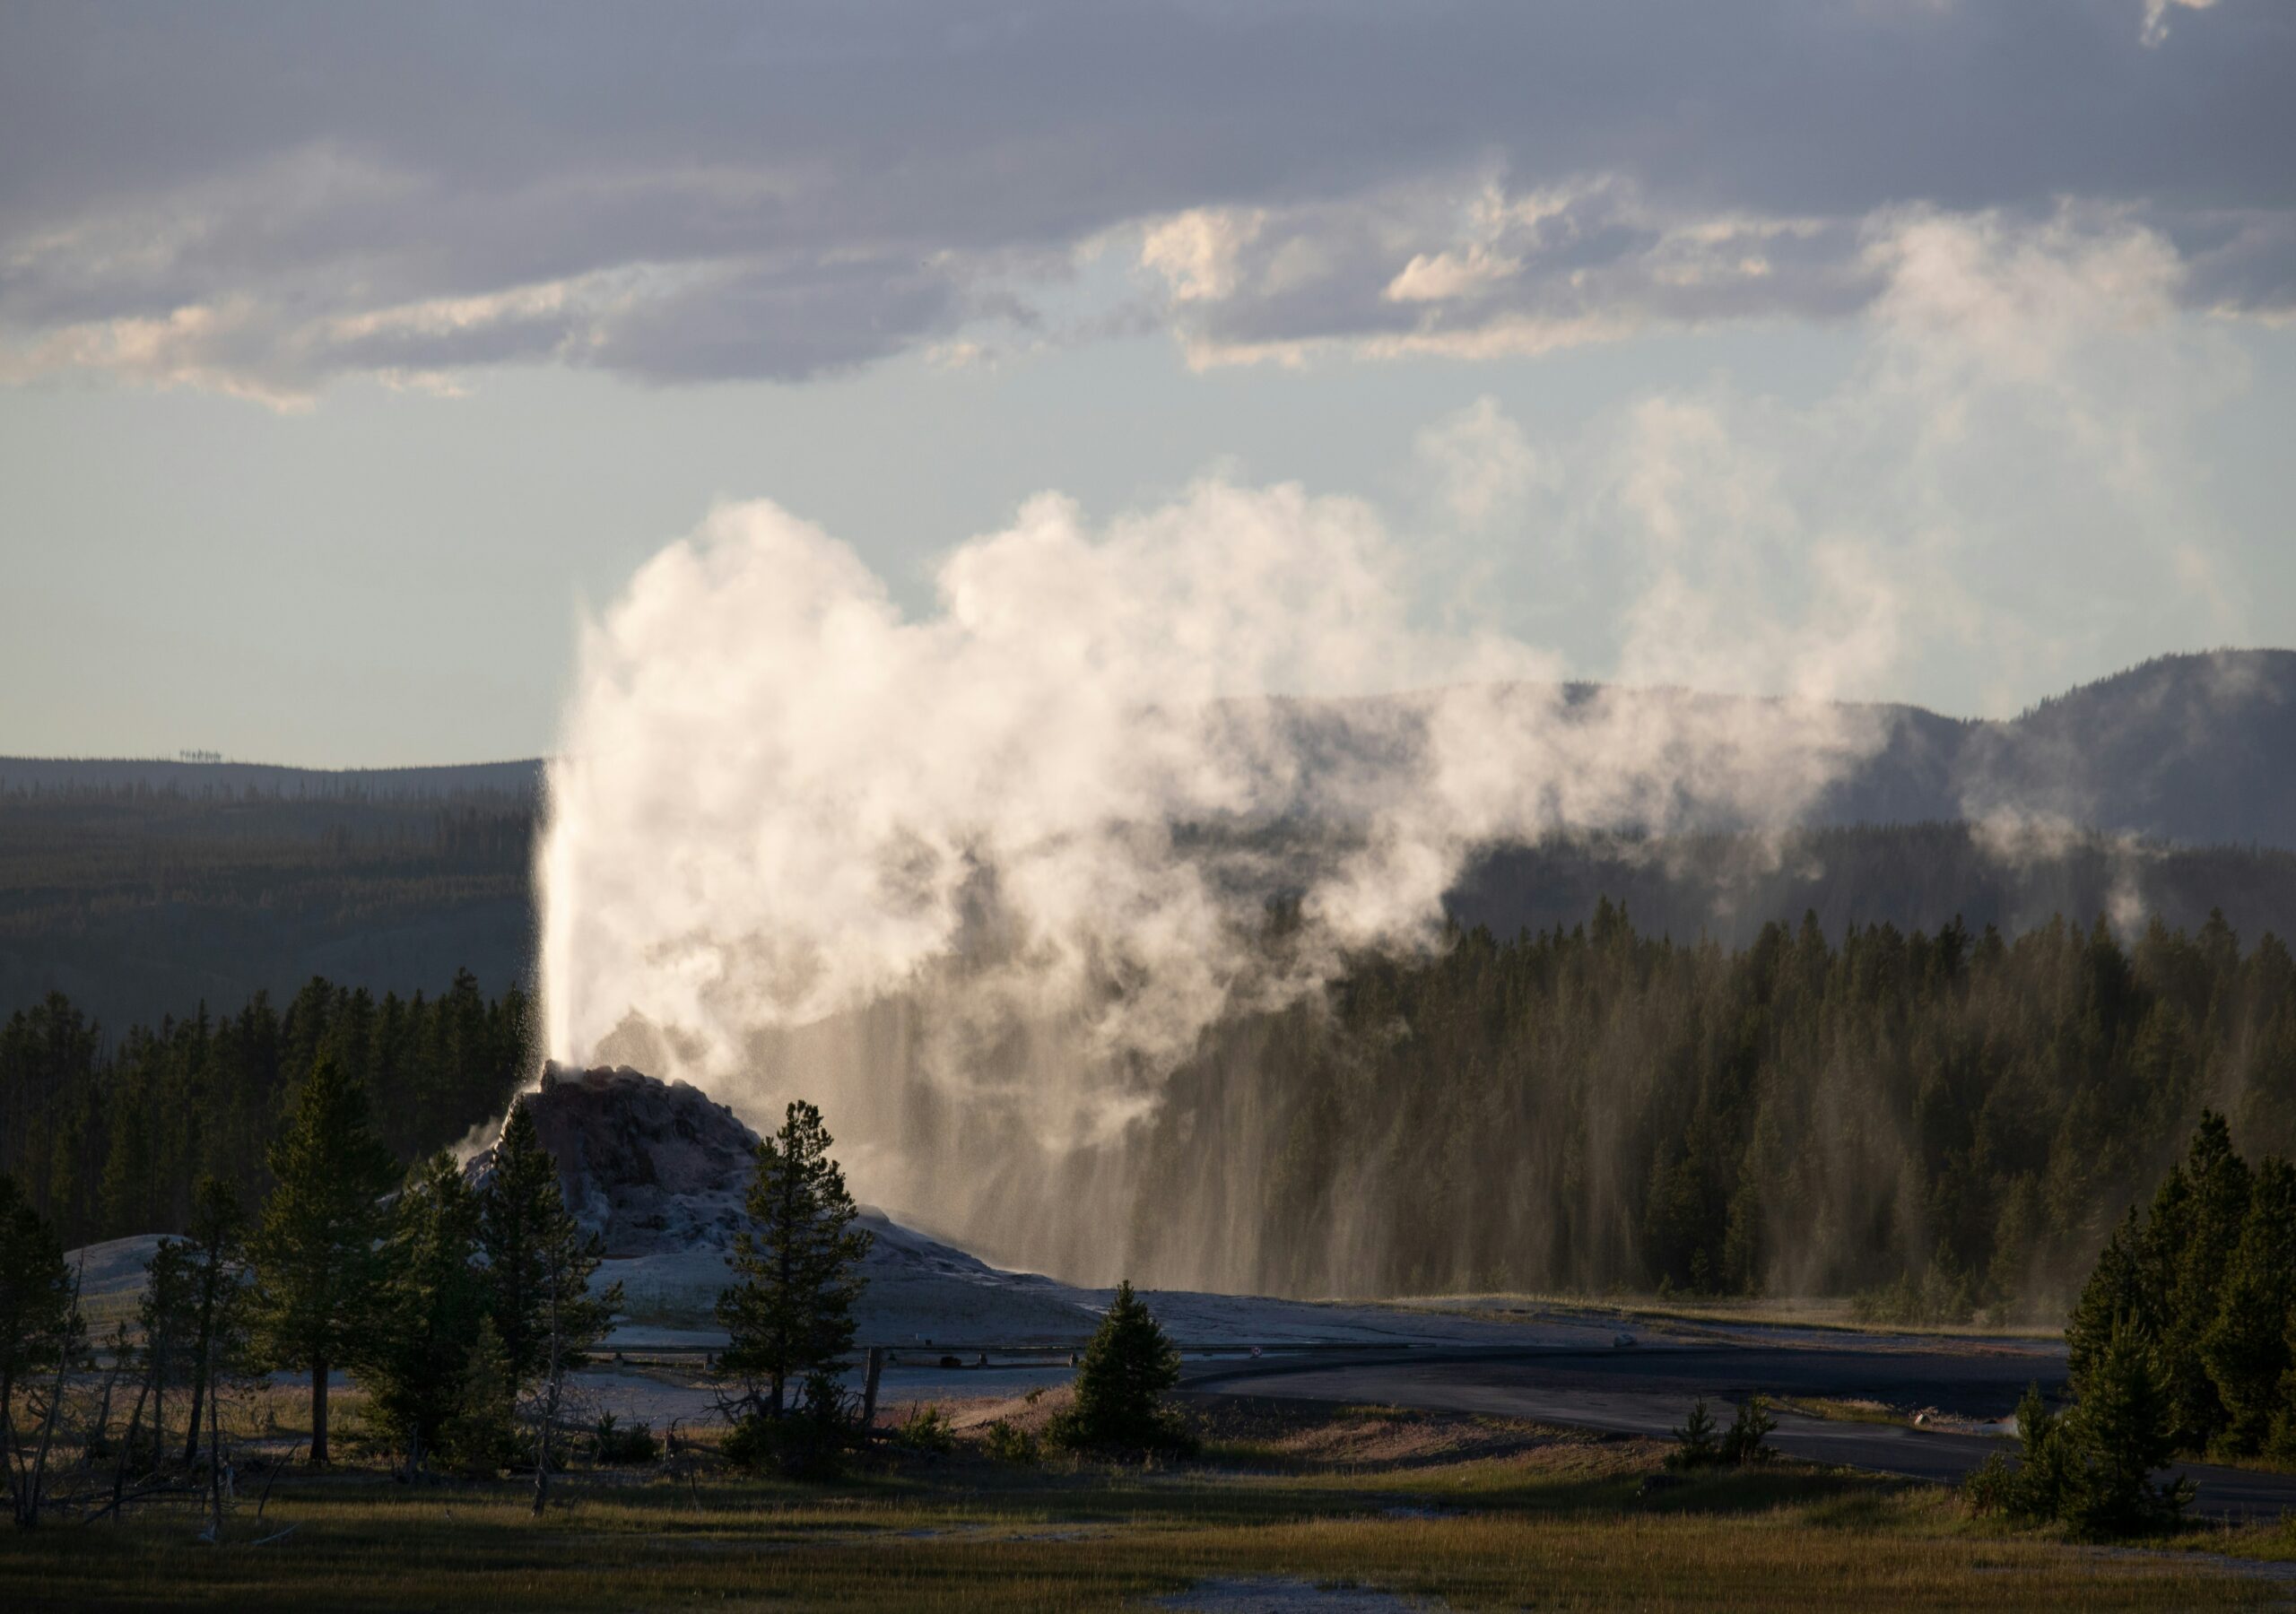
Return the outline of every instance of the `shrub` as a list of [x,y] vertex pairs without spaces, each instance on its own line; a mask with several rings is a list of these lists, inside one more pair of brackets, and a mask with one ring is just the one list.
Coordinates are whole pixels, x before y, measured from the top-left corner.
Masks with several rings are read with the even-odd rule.
[[738,1471],[753,1474],[767,1472],[778,1467],[778,1445],[774,1431],[775,1419],[753,1409],[735,1419],[720,1448],[720,1454]]
[[1680,1471],[1717,1465],[1722,1459],[1718,1428],[1707,1401],[1702,1396],[1693,1402],[1683,1426],[1672,1431],[1676,1442],[1675,1449],[1665,1456],[1666,1467]]
[[735,1419],[720,1452],[735,1468],[750,1473],[778,1472],[789,1478],[816,1481],[841,1476],[857,1436],[849,1401],[833,1375],[823,1370],[808,1375],[796,1406],[789,1414],[778,1418],[753,1409]]
[[649,1424],[641,1422],[630,1427],[620,1426],[612,1412],[605,1412],[597,1422],[593,1436],[593,1459],[598,1464],[607,1466],[639,1466],[652,1464],[658,1460],[659,1447]]
[[1765,1442],[1776,1427],[1761,1395],[1750,1395],[1739,1407],[1729,1428],[1723,1432],[1714,1419],[1709,1402],[1702,1397],[1695,1401],[1682,1427],[1672,1431],[1676,1445],[1665,1459],[1667,1469],[1684,1471],[1726,1465],[1748,1465],[1768,1461],[1774,1453]]
[[1775,1453],[1767,1444],[1767,1436],[1776,1428],[1775,1420],[1768,1413],[1765,1401],[1760,1394],[1752,1394],[1741,1403],[1732,1425],[1722,1439],[1720,1454],[1722,1462],[1738,1466],[1766,1462]]
[[1967,1277],[1950,1275],[1932,1265],[1917,1280],[1910,1274],[1902,1274],[1891,1283],[1854,1296],[1850,1306],[1851,1319],[1860,1324],[1906,1327],[1968,1324],[1977,1314],[1977,1303]]
[[483,1320],[469,1352],[457,1406],[441,1428],[438,1457],[448,1471],[470,1478],[491,1478],[516,1460],[517,1443],[513,1410],[515,1394],[507,1352],[491,1317]]
[[2125,1323],[2116,1327],[2089,1364],[2083,1396],[2069,1414],[2060,1419],[2049,1413],[2036,1386],[2029,1387],[2017,1410],[2022,1459],[2014,1467],[1997,1451],[1963,1483],[1962,1495],[1972,1509],[2025,1525],[2060,1520],[2083,1538],[2098,1539],[2162,1528],[2175,1523],[2194,1493],[2188,1480],[2161,1485],[2152,1477],[2173,1452],[2174,1413],[2153,1350],[2134,1328]]
[[1014,1426],[1005,1419],[997,1418],[987,1427],[987,1446],[989,1455],[996,1461],[1024,1466],[1034,1466],[1041,1461],[1040,1443],[1035,1436]]
[[944,1454],[953,1450],[956,1443],[954,1434],[945,1415],[936,1404],[926,1404],[914,1410],[907,1420],[899,1427],[896,1436],[901,1445],[913,1450],[934,1454]]
[[2021,1453],[2014,1466],[1997,1450],[1963,1481],[1961,1493],[1973,1511],[1982,1514],[1999,1514],[2013,1523],[2031,1524],[2053,1521],[2062,1514],[2065,1499],[2066,1444],[2062,1437],[2062,1421],[2048,1410],[2037,1384],[2031,1384],[2015,1410]]

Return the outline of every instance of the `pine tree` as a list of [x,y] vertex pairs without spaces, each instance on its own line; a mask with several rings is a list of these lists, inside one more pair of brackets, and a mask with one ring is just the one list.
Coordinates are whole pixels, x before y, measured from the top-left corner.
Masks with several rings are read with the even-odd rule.
[[141,1355],[152,1411],[151,1459],[154,1471],[165,1465],[169,1441],[167,1412],[170,1386],[188,1381],[193,1375],[190,1357],[196,1329],[196,1253],[187,1240],[161,1239],[145,1263],[145,1281],[138,1304],[138,1322],[142,1337]]
[[1162,1400],[1178,1380],[1181,1362],[1177,1349],[1127,1280],[1120,1282],[1114,1299],[1084,1352],[1075,1381],[1075,1403],[1055,1419],[1050,1432],[1055,1444],[1078,1449],[1124,1452],[1185,1449],[1187,1436]]
[[510,1458],[515,1440],[514,1411],[517,1390],[505,1348],[491,1317],[483,1316],[467,1354],[457,1385],[454,1410],[441,1427],[439,1448],[452,1471],[473,1478],[492,1478]]
[[864,1283],[858,1270],[874,1242],[874,1233],[851,1228],[857,1213],[839,1165],[827,1153],[832,1141],[815,1106],[798,1100],[788,1105],[783,1126],[756,1148],[756,1170],[745,1202],[751,1224],[737,1232],[731,1263],[737,1280],[720,1296],[717,1315],[732,1337],[718,1362],[722,1374],[748,1383],[752,1404],[762,1382],[767,1410],[776,1417],[784,1410],[786,1387],[818,1369],[828,1367],[851,1349],[856,1330],[850,1309]]
[[1722,1438],[1721,1455],[1724,1462],[1743,1466],[1768,1462],[1776,1453],[1767,1444],[1769,1435],[1776,1430],[1775,1419],[1769,1415],[1764,1397],[1752,1393],[1739,1404],[1732,1424]]
[[2282,1159],[2266,1159],[2256,1172],[2247,1219],[2224,1278],[2217,1313],[2201,1343],[2202,1357],[2227,1415],[2221,1444],[2232,1453],[2252,1453],[2266,1444],[2282,1406],[2282,1381],[2290,1370],[2289,1336],[2296,1299],[2296,1169]]
[[567,1374],[587,1362],[587,1349],[604,1337],[622,1301],[619,1283],[594,1294],[588,1286],[604,1257],[603,1244],[566,1209],[556,1162],[543,1146],[527,1106],[514,1103],[492,1156],[491,1169],[479,1203],[478,1239],[486,1260],[485,1307],[499,1336],[510,1382],[517,1393],[528,1394],[536,1419],[535,1514],[546,1506],[554,1437]]
[[2062,1515],[2080,1534],[2095,1537],[2130,1533],[2171,1522],[2190,1498],[2187,1482],[2163,1487],[2152,1479],[2176,1450],[2175,1410],[2152,1348],[2132,1328],[2124,1325],[2113,1333],[2090,1375],[2086,1389],[2060,1429],[2066,1464]]
[[602,1240],[587,1231],[561,1206],[554,1181],[544,1202],[545,1212],[533,1246],[535,1253],[536,1306],[530,1319],[538,1352],[532,1397],[536,1420],[535,1486],[532,1511],[538,1518],[545,1509],[551,1476],[554,1437],[563,1402],[567,1374],[588,1362],[587,1349],[604,1338],[623,1300],[619,1282],[594,1294],[588,1286],[604,1256]]
[[2144,1237],[2135,1207],[2131,1208],[2107,1242],[2082,1290],[2066,1326],[2068,1371],[2071,1391],[2077,1398],[2117,1329],[2126,1323],[2145,1330],[2158,1325],[2157,1309],[2144,1282],[2136,1253]]
[[1720,1436],[1707,1400],[1701,1396],[1694,1401],[1682,1427],[1671,1430],[1676,1447],[1666,1454],[1665,1461],[1669,1469],[1686,1470],[1712,1466],[1721,1461]]
[[[2292,1365],[2281,1379],[2277,1401],[2266,1442],[2266,1450],[2283,1462],[2296,1461],[2296,1365]],[[2283,1345],[2292,1363],[2296,1363],[2296,1307],[2292,1307],[2283,1338]]]
[[47,1366],[67,1341],[74,1288],[56,1232],[22,1194],[13,1176],[0,1174],[0,1462],[11,1462],[20,1434],[15,1426],[16,1395],[29,1375]]
[[2048,1408],[2037,1383],[2030,1383],[2014,1413],[2021,1448],[2018,1503],[2012,1512],[2024,1522],[2039,1522],[2057,1518],[2064,1507],[2066,1488],[2067,1442],[2062,1438],[2065,1420]]
[[491,1169],[481,1198],[480,1244],[486,1260],[487,1308],[500,1336],[515,1381],[530,1381],[540,1365],[544,1346],[541,1330],[546,1238],[556,1220],[566,1214],[555,1161],[542,1146],[530,1112],[524,1104],[513,1103],[491,1157]]
[[441,1153],[413,1168],[394,1210],[392,1228],[385,1246],[387,1273],[377,1306],[378,1327],[358,1362],[384,1426],[399,1439],[411,1472],[420,1468],[423,1453],[439,1442],[442,1427],[455,1409],[486,1306],[485,1278],[474,1263],[479,1238],[480,1204],[450,1156]]
[[2233,1150],[2224,1116],[2204,1109],[2182,1171],[2187,1190],[2174,1249],[2163,1251],[2169,1282],[2164,1326],[2155,1337],[2156,1355],[2172,1410],[2178,1448],[2202,1451],[2225,1427],[2229,1416],[2204,1358],[2203,1341],[2219,1315],[2222,1286],[2242,1233],[2252,1191],[2248,1167]]
[[240,1266],[245,1236],[245,1217],[237,1192],[229,1182],[209,1175],[201,1178],[195,1191],[190,1238],[193,1323],[191,1347],[193,1396],[185,1456],[187,1467],[196,1461],[203,1405],[214,1396],[217,1379],[238,1358],[245,1330],[245,1275]]
[[265,1202],[254,1249],[253,1319],[264,1352],[278,1365],[309,1373],[311,1386],[311,1462],[328,1462],[327,1375],[352,1357],[371,1322],[372,1306],[387,1269],[377,1243],[388,1228],[387,1212],[381,1202],[398,1176],[394,1160],[372,1132],[364,1089],[346,1076],[332,1056],[321,1055],[303,1085],[292,1122],[270,1151],[268,1164],[278,1184]]

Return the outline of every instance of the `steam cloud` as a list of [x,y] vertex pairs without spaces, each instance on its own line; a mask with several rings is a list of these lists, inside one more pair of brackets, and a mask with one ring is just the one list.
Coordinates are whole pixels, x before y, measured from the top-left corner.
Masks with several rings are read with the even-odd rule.
[[[1074,502],[1047,493],[943,560],[933,609],[908,614],[849,547],[769,502],[726,506],[644,567],[587,637],[550,786],[543,948],[549,1047],[560,1060],[619,1059],[698,1081],[760,1121],[797,1094],[824,1105],[858,1191],[1006,1258],[1095,1280],[1111,1277],[1137,1203],[1123,1140],[1221,1016],[1310,998],[1356,951],[1421,950],[1438,939],[1445,895],[1479,849],[1560,834],[1744,826],[1781,830],[1886,739],[1886,715],[1855,704],[1925,644],[1986,642],[1995,667],[2062,654],[2020,604],[1992,611],[1958,585],[1971,548],[1990,550],[2013,499],[2109,486],[2122,514],[2081,527],[2092,552],[2107,534],[2142,556],[2184,491],[2179,427],[2159,401],[2210,391],[2163,334],[2174,265],[2143,230],[2011,239],[1993,221],[1910,215],[1873,251],[1890,278],[1864,367],[1837,394],[1797,411],[1724,394],[1650,398],[1552,456],[1485,403],[1430,430],[1418,445],[1458,537],[1473,542],[1505,523],[1538,534],[1558,571],[1568,547],[1625,538],[1638,544],[1639,592],[1618,615],[1614,684],[1569,686],[1559,657],[1493,629],[1433,629],[1418,590],[1430,544],[1359,501],[1215,479],[1095,528]],[[1759,580],[1782,565],[1802,579],[1784,602]],[[1686,693],[1751,684],[1783,693],[1752,700]],[[2016,858],[2031,835],[1992,837],[1996,855]]]
[[[769,503],[727,507],[645,567],[589,637],[552,792],[544,945],[550,1045],[560,1058],[593,1059],[643,1036],[639,1057],[755,1099],[854,1082],[824,1100],[857,1136],[862,1188],[891,1200],[921,1186],[880,1120],[917,1080],[1048,1154],[1105,1144],[1153,1102],[1158,1081],[1222,1012],[1283,1001],[1325,982],[1351,950],[1422,948],[1438,934],[1444,895],[1477,846],[1600,826],[1668,829],[1702,813],[1780,826],[1876,739],[1866,719],[1817,690],[1774,702],[1703,702],[1670,691],[1568,689],[1552,655],[1492,633],[1448,637],[1413,627],[1402,550],[1373,511],[1354,501],[1208,481],[1170,506],[1090,531],[1071,502],[1039,496],[1009,530],[963,545],[940,568],[938,613],[911,620],[848,548]],[[899,1071],[812,1053],[810,1071],[773,1072],[775,1035],[843,1023],[891,999],[912,1007]],[[1270,946],[1270,903],[1297,915]]]

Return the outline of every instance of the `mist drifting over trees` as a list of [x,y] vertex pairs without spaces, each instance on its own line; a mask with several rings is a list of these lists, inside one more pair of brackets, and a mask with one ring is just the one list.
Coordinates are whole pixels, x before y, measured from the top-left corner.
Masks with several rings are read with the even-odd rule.
[[[680,1075],[756,1114],[803,1094],[837,1118],[857,1191],[1005,1260],[1074,1278],[1311,1294],[1476,1287],[1883,1289],[1879,1307],[1961,1314],[2055,1292],[2100,1237],[2091,1213],[2160,1162],[2113,1158],[2111,1130],[2177,1132],[2191,1108],[2158,1062],[2245,1059],[2201,996],[2135,969],[2175,851],[2129,834],[2072,760],[2144,750],[2094,714],[2109,689],[1985,731],[1848,699],[1886,672],[1911,601],[1886,586],[1735,603],[1726,621],[1667,563],[1624,626],[1626,682],[1570,684],[1552,655],[1498,633],[1427,626],[1407,549],[1366,506],[1214,479],[1098,527],[1050,495],[941,560],[935,610],[909,612],[848,545],[770,504],[730,505],[643,567],[586,637],[538,852],[544,1040],[552,1057]],[[2132,673],[2199,749],[2226,713],[2277,733],[2279,657],[2197,657]],[[1702,898],[1672,942],[1634,934],[1588,870],[1648,887],[1650,869]],[[1811,827],[1892,798],[1960,821],[1881,850]],[[1576,877],[1578,898],[1552,921],[1587,934],[1489,943],[1446,929],[1476,902],[1502,938]],[[1863,863],[1822,927],[1761,929],[1800,913],[1830,850]],[[2258,944],[2256,1023],[2278,1011],[2277,944]],[[2174,798],[2175,769],[2127,768],[2131,802]],[[1700,676],[1782,689],[1775,699],[1700,693]],[[2030,871],[2076,870],[2077,907]]]
[[[2276,938],[2246,942],[2220,920],[2189,933],[2153,924],[2126,946],[2101,923],[2054,922],[2022,933],[1770,924],[1745,948],[1652,938],[1607,902],[1583,925],[1504,941],[1471,930],[1421,959],[1356,959],[1318,995],[1222,1020],[1170,1076],[1158,1106],[1095,1143],[1037,1135],[1013,1104],[952,1095],[919,1063],[929,1002],[902,1000],[755,1045],[761,1070],[802,1072],[831,1094],[862,1194],[930,1212],[999,1258],[1083,1278],[1126,1271],[1146,1284],[1315,1296],[1489,1289],[1855,1295],[1876,1315],[1910,1320],[2062,1315],[2124,1210],[2150,1192],[2205,1108],[2222,1112],[2249,1154],[2296,1150],[2296,963]],[[289,1114],[282,1067],[329,1052],[373,1092],[384,1137],[403,1163],[453,1142],[506,1100],[531,1058],[519,996],[487,1002],[468,988],[413,1018],[317,983],[281,1017],[258,1002],[233,1017],[102,1039],[61,1000],[17,1014],[0,1031],[6,1171],[70,1241],[186,1227],[196,1175],[239,1161],[247,1198],[270,1191],[260,1163]]]

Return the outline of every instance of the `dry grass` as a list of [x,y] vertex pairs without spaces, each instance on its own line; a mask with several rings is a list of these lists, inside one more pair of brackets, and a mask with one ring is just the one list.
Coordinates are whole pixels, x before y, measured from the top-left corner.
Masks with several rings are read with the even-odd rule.
[[1771,1399],[1770,1404],[1775,1409],[1789,1410],[1825,1421],[1861,1423],[1906,1427],[1917,1427],[1914,1415],[1883,1402],[1866,1399],[1811,1396],[1783,1396]]
[[1655,1444],[1568,1435],[1503,1420],[1242,1401],[1205,1415],[1206,1462],[1144,1471],[1064,1463],[1022,1470],[963,1453],[938,1462],[907,1459],[836,1488],[731,1480],[700,1461],[688,1474],[576,1476],[544,1523],[529,1520],[521,1485],[403,1488],[371,1471],[283,1478],[259,1525],[243,1505],[222,1549],[200,1545],[189,1513],[150,1513],[126,1524],[54,1528],[0,1540],[0,1607],[462,1608],[622,1610],[695,1602],[781,1609],[1107,1610],[1174,1594],[1204,1579],[1265,1576],[1375,1586],[1465,1609],[2130,1609],[2250,1607],[2288,1589],[2231,1576],[2196,1554],[2106,1555],[1972,1525],[1943,1492],[1796,1466],[1680,1480],[1662,1474]]
[[1383,1303],[1405,1311],[1509,1318],[1552,1316],[1632,1323],[1667,1323],[1796,1328],[1865,1335],[1934,1337],[1942,1340],[2007,1338],[2044,1341],[2062,1338],[2062,1322],[2024,1320],[1915,1325],[1857,1321],[1851,1297],[1709,1297],[1511,1293],[1398,1297]]

